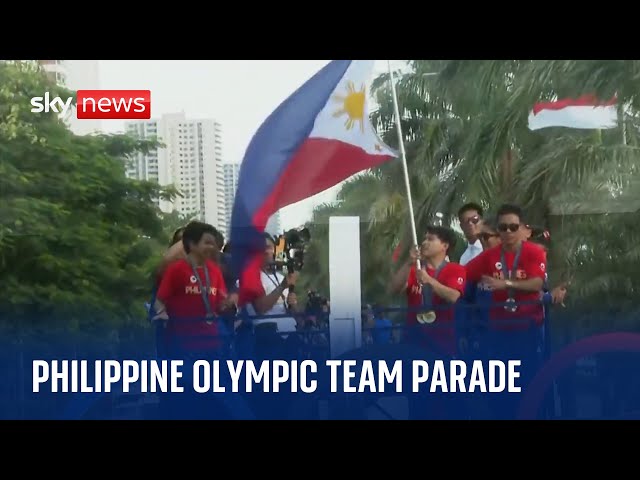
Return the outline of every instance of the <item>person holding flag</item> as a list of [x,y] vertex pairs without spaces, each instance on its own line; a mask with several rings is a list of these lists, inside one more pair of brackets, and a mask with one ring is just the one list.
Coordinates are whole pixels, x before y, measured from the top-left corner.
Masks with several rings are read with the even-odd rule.
[[[456,237],[452,229],[441,226],[429,226],[420,248],[411,250],[409,262],[393,276],[390,288],[393,293],[406,292],[409,311],[407,321],[407,342],[425,347],[441,356],[454,357],[457,353],[454,314],[455,309],[448,305],[454,305],[465,291],[466,273],[465,268],[456,263],[447,261],[448,252],[455,247]],[[422,268],[417,268],[418,255],[422,262]]]

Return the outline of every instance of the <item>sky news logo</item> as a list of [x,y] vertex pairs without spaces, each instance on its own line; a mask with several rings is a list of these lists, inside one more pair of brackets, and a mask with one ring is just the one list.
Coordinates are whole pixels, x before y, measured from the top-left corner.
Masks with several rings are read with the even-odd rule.
[[[118,120],[151,119],[151,95],[150,90],[77,90],[76,119],[105,119]],[[46,91],[43,97],[32,97],[31,102],[32,107],[31,112],[35,113],[52,112],[66,115],[71,107],[72,98],[53,97]]]

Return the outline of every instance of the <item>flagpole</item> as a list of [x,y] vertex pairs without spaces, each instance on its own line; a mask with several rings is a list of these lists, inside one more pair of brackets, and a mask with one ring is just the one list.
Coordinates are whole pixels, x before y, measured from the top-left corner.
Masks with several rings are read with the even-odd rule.
[[[398,138],[398,142],[400,149],[406,190],[407,194],[412,233],[414,241],[414,245],[418,245],[417,231],[415,221],[409,177],[402,131],[401,126],[401,120],[396,89],[390,60],[387,60],[389,79],[391,86],[396,123],[396,127]],[[420,266],[419,257],[416,263],[419,270]]]

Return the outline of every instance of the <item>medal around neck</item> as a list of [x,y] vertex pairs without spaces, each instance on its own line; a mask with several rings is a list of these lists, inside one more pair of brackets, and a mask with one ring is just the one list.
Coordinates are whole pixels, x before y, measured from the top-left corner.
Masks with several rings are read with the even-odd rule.
[[506,303],[513,304],[515,305],[506,305],[504,306],[505,310],[506,310],[513,313],[514,312],[516,312],[518,307],[515,304],[516,302],[514,298],[508,298],[506,301]]

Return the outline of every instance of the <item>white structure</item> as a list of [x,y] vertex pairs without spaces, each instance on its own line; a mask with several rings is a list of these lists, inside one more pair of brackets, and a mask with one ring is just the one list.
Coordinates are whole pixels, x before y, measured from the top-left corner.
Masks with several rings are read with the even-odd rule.
[[360,231],[360,217],[329,217],[329,260],[330,298],[331,304],[329,326],[330,330],[331,354],[333,358],[361,346],[362,336],[361,305]]
[[[99,81],[99,65],[97,60],[37,60],[43,69],[50,74],[52,79],[57,83],[73,91],[82,90],[92,90],[100,88]],[[65,120],[73,132],[77,135],[83,135],[100,132],[102,125],[100,120],[78,120],[76,117],[75,109],[72,109]]]
[[138,179],[156,181],[161,185],[174,185],[182,195],[173,202],[159,201],[159,208],[165,212],[177,211],[181,214],[210,223],[223,232],[227,231],[227,221],[224,192],[224,173],[222,159],[221,125],[213,119],[187,119],[184,113],[162,115],[160,119],[133,121],[126,123],[126,132],[137,137],[146,138],[157,137],[164,147],[145,155],[140,153],[127,164],[127,176]]

